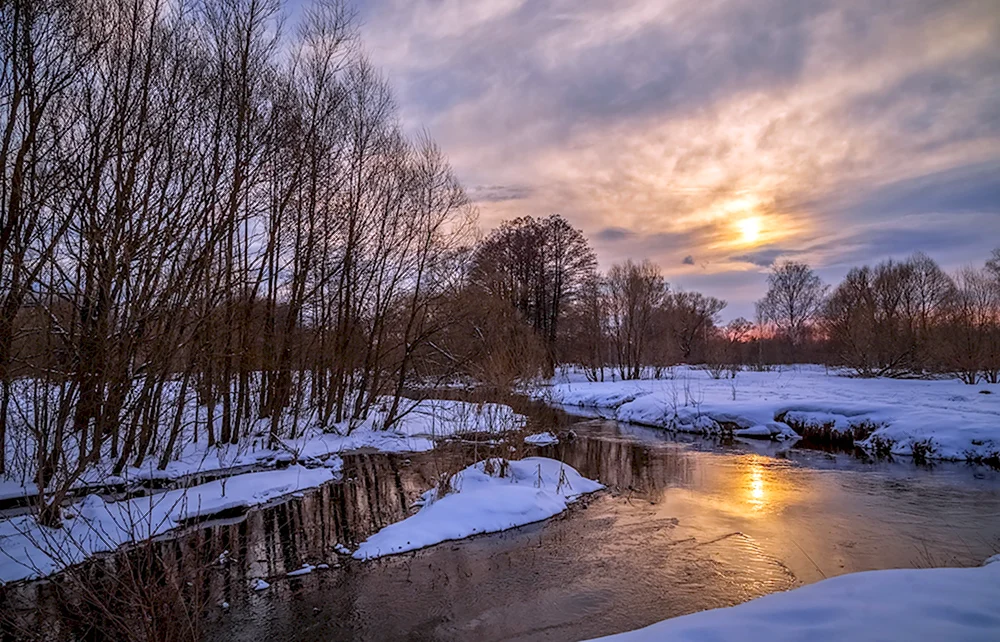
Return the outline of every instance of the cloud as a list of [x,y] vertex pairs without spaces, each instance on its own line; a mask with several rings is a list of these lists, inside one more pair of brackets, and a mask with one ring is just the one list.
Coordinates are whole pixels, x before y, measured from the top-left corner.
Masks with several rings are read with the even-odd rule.
[[467,189],[470,197],[473,202],[482,203],[495,203],[499,202],[528,199],[533,191],[530,187],[522,185],[478,185]]
[[[748,287],[780,255],[796,255],[834,272],[850,261],[877,261],[881,254],[923,249],[952,267],[979,257],[988,237],[1000,238],[1000,47],[1000,14],[994,0],[762,0],[752,3],[727,0],[372,0],[361,5],[364,38],[373,57],[398,89],[403,122],[414,128],[426,126],[450,157],[460,177],[470,189],[486,227],[513,216],[560,213],[590,236],[604,266],[627,258],[653,258],[678,279],[691,277],[687,256],[697,256],[706,290]],[[960,228],[975,225],[975,235]]]
[[608,242],[617,242],[629,239],[633,237],[634,233],[627,229],[619,227],[607,227],[597,232],[595,236],[598,240]]
[[695,265],[695,261],[693,256],[691,255],[686,255],[682,261],[682,264],[687,265],[691,265],[691,266]]
[[780,248],[772,248],[770,249],[763,249],[747,254],[731,257],[731,260],[738,263],[748,263],[755,266],[766,268],[770,267],[781,257],[788,257],[797,253],[791,250]]

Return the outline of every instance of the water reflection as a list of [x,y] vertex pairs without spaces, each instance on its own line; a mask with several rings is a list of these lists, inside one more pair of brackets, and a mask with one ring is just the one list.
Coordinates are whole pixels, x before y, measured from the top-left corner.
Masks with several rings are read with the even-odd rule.
[[[792,449],[779,458],[761,455],[748,446],[683,437],[602,421],[584,421],[573,426],[578,437],[541,450],[608,484],[610,491],[551,521],[499,534],[456,542],[370,564],[358,564],[337,555],[337,543],[352,545],[411,512],[413,501],[442,474],[489,454],[485,446],[456,445],[414,457],[362,455],[346,458],[343,483],[330,484],[299,498],[158,542],[149,562],[140,550],[112,556],[88,565],[86,572],[103,578],[115,612],[127,612],[129,585],[179,587],[180,605],[196,605],[198,637],[222,640],[277,639],[515,639],[586,638],[641,626],[670,616],[728,605],[839,573],[886,567],[977,563],[1000,548],[1000,481],[995,471],[944,464],[930,471],[904,466],[860,464],[854,460]],[[0,591],[0,611],[17,614],[29,637],[52,639],[94,639],[95,623],[109,615],[57,581]],[[327,562],[333,568],[298,579],[284,576],[304,563]],[[251,579],[269,577],[273,588],[259,594],[248,589]],[[218,563],[222,552],[229,551],[227,564]]]
[[758,462],[754,461],[749,464],[750,503],[754,510],[759,510],[766,506],[763,468]]

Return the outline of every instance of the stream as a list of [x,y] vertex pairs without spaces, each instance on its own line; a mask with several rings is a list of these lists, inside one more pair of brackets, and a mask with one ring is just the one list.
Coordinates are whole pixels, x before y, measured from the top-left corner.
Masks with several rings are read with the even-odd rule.
[[[678,435],[531,406],[532,429],[572,430],[576,437],[528,453],[559,459],[609,486],[555,519],[504,532],[445,544],[364,564],[336,552],[337,543],[352,548],[370,534],[412,512],[414,500],[440,477],[493,453],[498,446],[450,441],[432,452],[411,455],[359,454],[345,456],[342,480],[244,515],[202,523],[142,548],[103,557],[76,571],[97,579],[124,604],[139,585],[144,595],[160,586],[184,586],[182,604],[201,606],[185,625],[206,640],[576,640],[633,629],[670,617],[730,605],[844,573],[885,568],[977,565],[1000,549],[1000,471],[961,462],[918,466],[909,461],[862,461],[849,454]],[[97,639],[95,621],[114,617],[113,600],[90,600],[74,582],[57,579],[12,587],[0,595],[0,606],[18,626],[4,629],[3,639]],[[294,579],[284,575],[306,562],[331,566]],[[269,590],[250,590],[254,578],[268,578]]]

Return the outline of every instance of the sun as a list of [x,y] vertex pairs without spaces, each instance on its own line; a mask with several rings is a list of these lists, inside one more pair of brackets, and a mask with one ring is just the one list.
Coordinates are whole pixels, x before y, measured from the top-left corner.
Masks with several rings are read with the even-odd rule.
[[756,243],[760,239],[762,224],[761,217],[753,216],[742,219],[736,222],[736,227],[740,234],[742,242],[748,244]]

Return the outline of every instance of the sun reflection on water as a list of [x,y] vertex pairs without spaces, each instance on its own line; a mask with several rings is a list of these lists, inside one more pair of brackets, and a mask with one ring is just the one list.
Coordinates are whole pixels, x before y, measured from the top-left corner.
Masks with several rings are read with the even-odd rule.
[[747,500],[754,512],[763,510],[767,508],[769,504],[767,481],[768,471],[759,458],[755,456],[749,459],[746,474],[747,478],[748,498]]

